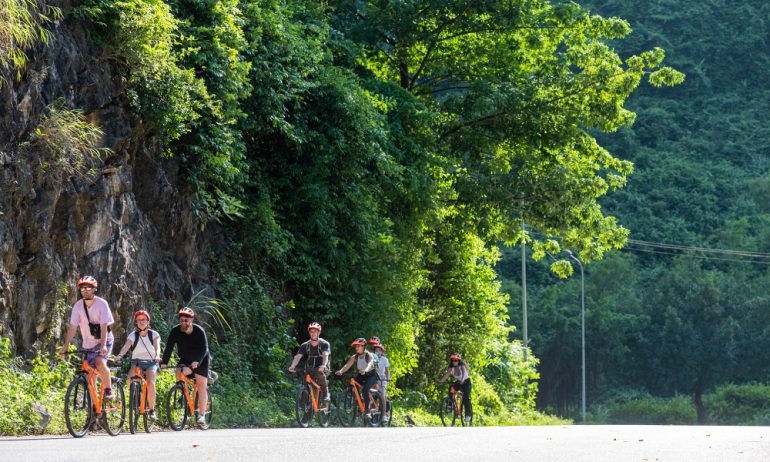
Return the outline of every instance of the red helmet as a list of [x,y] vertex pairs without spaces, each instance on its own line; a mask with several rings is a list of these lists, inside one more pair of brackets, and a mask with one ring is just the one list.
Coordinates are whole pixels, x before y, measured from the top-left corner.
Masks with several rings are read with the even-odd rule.
[[460,354],[456,353],[450,355],[450,361],[453,360],[462,360],[462,356]]
[[190,308],[185,306],[185,307],[180,308],[178,312],[178,316],[185,316],[194,317],[195,315],[194,311]]
[[375,336],[373,336],[369,339],[368,343],[374,347],[376,344],[380,343],[380,341],[379,337]]
[[151,318],[149,313],[147,311],[143,310],[139,310],[135,312],[133,316],[133,317],[135,321],[138,316],[142,315],[146,316],[146,317],[149,322]]
[[383,352],[385,352],[385,348],[383,344],[381,343],[377,343],[372,345],[372,347],[375,351],[378,348],[382,349]]
[[364,338],[356,338],[351,344],[351,346],[355,347],[356,346],[366,346],[366,339]]
[[78,288],[84,285],[90,285],[94,287],[98,287],[98,283],[97,281],[94,277],[89,275],[86,275],[77,280],[77,286]]
[[308,332],[312,329],[316,329],[319,333],[319,335],[322,329],[322,328],[320,324],[316,322],[311,322],[313,323],[309,324],[307,328]]

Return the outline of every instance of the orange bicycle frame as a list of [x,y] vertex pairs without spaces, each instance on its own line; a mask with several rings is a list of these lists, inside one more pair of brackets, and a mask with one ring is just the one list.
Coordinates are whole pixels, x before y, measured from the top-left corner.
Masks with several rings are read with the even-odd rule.
[[146,407],[145,409],[147,395],[146,388],[147,384],[143,377],[142,373],[139,366],[134,366],[134,373],[131,379],[132,382],[137,381],[141,382],[140,401],[140,406],[139,411],[140,415],[145,413]]
[[321,386],[314,381],[309,373],[306,373],[305,380],[306,384],[307,384],[310,391],[311,399],[313,406],[314,412],[318,412],[318,403],[320,396],[320,392]]
[[450,388],[450,394],[452,395],[455,414],[460,417],[461,413],[462,397],[463,395],[461,390],[455,390],[453,385]]
[[363,386],[357,382],[354,378],[350,378],[350,385],[353,386],[354,394],[360,410],[362,414],[366,411],[365,406],[361,398],[361,395],[359,391]]
[[87,373],[88,390],[97,415],[100,415],[102,411],[102,404],[104,393],[103,381],[100,381],[97,394],[97,385],[96,381],[99,377],[99,373],[95,368],[91,367],[87,360],[84,358],[82,362],[81,369]]
[[190,395],[189,387],[192,386],[192,397],[196,396],[198,385],[196,381],[187,377],[183,374],[181,370],[177,370],[176,374],[177,380],[183,382],[184,386],[184,391],[187,401],[190,415],[195,415],[195,407],[197,403],[194,403]]

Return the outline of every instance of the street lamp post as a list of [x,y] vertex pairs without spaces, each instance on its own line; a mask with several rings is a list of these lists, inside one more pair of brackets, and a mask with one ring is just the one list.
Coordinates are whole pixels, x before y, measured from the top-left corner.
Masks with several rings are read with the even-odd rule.
[[584,271],[582,262],[569,250],[565,250],[568,256],[579,264],[581,273],[581,336],[582,376],[582,422],[585,423],[586,419],[586,367],[585,344],[585,308],[584,285]]

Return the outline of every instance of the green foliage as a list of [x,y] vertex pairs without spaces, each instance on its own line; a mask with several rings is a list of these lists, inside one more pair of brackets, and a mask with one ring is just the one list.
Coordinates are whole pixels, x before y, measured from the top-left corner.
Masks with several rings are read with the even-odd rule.
[[81,110],[69,108],[65,100],[60,98],[48,106],[46,111],[31,137],[30,143],[45,153],[45,158],[41,166],[43,172],[59,174],[68,177],[93,173],[91,166],[95,160],[112,152],[108,148],[100,147],[103,135],[101,128],[86,119]]
[[[87,0],[72,13],[92,23],[104,48],[102,56],[116,65],[127,84],[126,95],[139,124],[158,137],[168,155],[177,157],[199,225],[218,220],[225,240],[215,261],[216,298],[198,300],[209,313],[214,368],[227,372],[217,392],[228,415],[222,424],[279,425],[290,408],[291,385],[281,376],[297,342],[292,327],[319,320],[332,344],[334,365],[346,359],[350,338],[377,335],[383,339],[393,366],[395,397],[421,389],[431,401],[441,395],[435,383],[445,369],[448,352],[460,351],[471,365],[479,415],[493,422],[530,418],[538,385],[537,360],[532,354],[526,363],[508,316],[508,296],[495,269],[500,259],[499,243],[532,242],[538,258],[569,247],[585,261],[595,260],[625,243],[629,231],[599,206],[600,198],[625,186],[634,164],[612,154],[595,139],[598,132],[612,132],[631,126],[637,116],[624,103],[644,78],[656,86],[680,83],[683,75],[662,65],[664,54],[656,45],[637,47],[623,59],[607,43],[630,35],[629,22],[592,15],[576,4],[516,0],[368,2],[289,0]],[[643,319],[637,297],[620,316],[609,308],[592,316],[613,347]],[[554,290],[544,307],[562,326],[545,334],[566,338],[574,314],[555,303],[567,296]],[[552,266],[563,277],[573,271],[565,260]],[[619,362],[617,355],[608,355],[600,370],[608,371]],[[604,294],[595,298],[615,308],[621,301]],[[255,416],[236,402],[264,410],[267,416]],[[156,322],[162,330],[170,327],[161,316]]]
[[61,410],[63,406],[65,388],[72,376],[74,369],[68,362],[52,362],[41,356],[37,356],[31,360],[29,364],[25,364],[19,359],[12,356],[9,339],[0,337],[0,385],[4,391],[0,396],[0,435],[11,435],[33,434],[42,432],[40,415],[32,409],[44,407],[52,418],[45,429],[47,432],[60,433],[66,432],[63,414]]
[[692,425],[697,422],[696,413],[689,397],[678,395],[672,398],[662,398],[644,395],[629,399],[610,402],[591,409],[591,414],[587,416],[587,420],[594,423],[615,424],[642,424],[665,425]]
[[27,50],[39,42],[47,44],[53,39],[53,35],[45,26],[61,18],[61,10],[40,0],[3,0],[0,4],[0,22],[3,26],[0,32],[0,86],[9,80],[8,73],[14,71],[18,80],[28,60]]
[[704,402],[707,409],[710,423],[718,425],[767,425],[770,420],[770,385],[755,383],[743,384],[745,385],[731,384],[726,384],[719,387],[712,393],[705,395]]

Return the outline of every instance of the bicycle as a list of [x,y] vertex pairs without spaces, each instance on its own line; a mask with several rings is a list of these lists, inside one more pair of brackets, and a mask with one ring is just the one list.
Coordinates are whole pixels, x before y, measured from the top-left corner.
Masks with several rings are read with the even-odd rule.
[[328,427],[334,412],[331,401],[327,402],[325,406],[319,406],[319,402],[321,393],[321,386],[314,381],[310,373],[305,371],[304,382],[301,386],[298,392],[295,404],[295,410],[297,423],[304,428],[308,428],[314,414],[316,415],[319,425],[324,428]]
[[[111,400],[105,399],[103,384],[99,372],[89,364],[86,358],[89,351],[85,350],[77,350],[70,354],[81,354],[83,357],[80,370],[76,372],[75,376],[68,386],[65,396],[64,411],[66,425],[70,434],[76,438],[83,437],[91,427],[100,422],[101,426],[112,436],[120,435],[125,419],[125,399],[121,378],[112,377],[112,388],[115,397]],[[116,372],[118,368],[110,368],[111,373]]]
[[463,404],[463,394],[462,390],[456,390],[454,385],[451,385],[448,396],[447,396],[442,399],[439,412],[442,423],[445,426],[454,426],[456,421],[459,420],[461,426],[472,426],[472,421],[466,422],[465,419],[465,412]]
[[[383,397],[384,405],[384,412],[382,416],[381,427],[390,427],[392,424],[392,402],[391,398],[382,393]],[[380,379],[379,384],[382,389],[383,386],[383,381]]]
[[[166,393],[166,413],[169,424],[173,430],[180,431],[185,427],[188,418],[197,414],[198,409],[196,409],[198,398],[198,385],[194,378],[189,378],[182,373],[182,368],[190,366],[179,364],[176,368],[176,373],[177,383]],[[204,416],[204,424],[199,426],[203,431],[210,427],[213,417],[213,406],[212,395],[209,389],[206,407],[206,412]],[[162,369],[170,369],[172,366],[162,366]]]
[[370,396],[368,414],[366,412],[365,401],[362,395],[362,390],[363,386],[357,382],[351,377],[346,388],[339,393],[337,399],[337,413],[340,424],[345,427],[352,426],[359,415],[364,416],[364,424],[368,423],[372,427],[377,427],[383,422],[383,412],[386,408],[384,398],[378,390],[370,390]]
[[140,367],[137,365],[131,369],[133,374],[129,378],[130,382],[129,393],[129,429],[131,434],[136,434],[138,429],[138,422],[141,415],[143,421],[143,426],[146,433],[150,433],[154,430],[155,419],[150,418],[149,413],[146,407],[147,401],[147,384],[144,378]]

